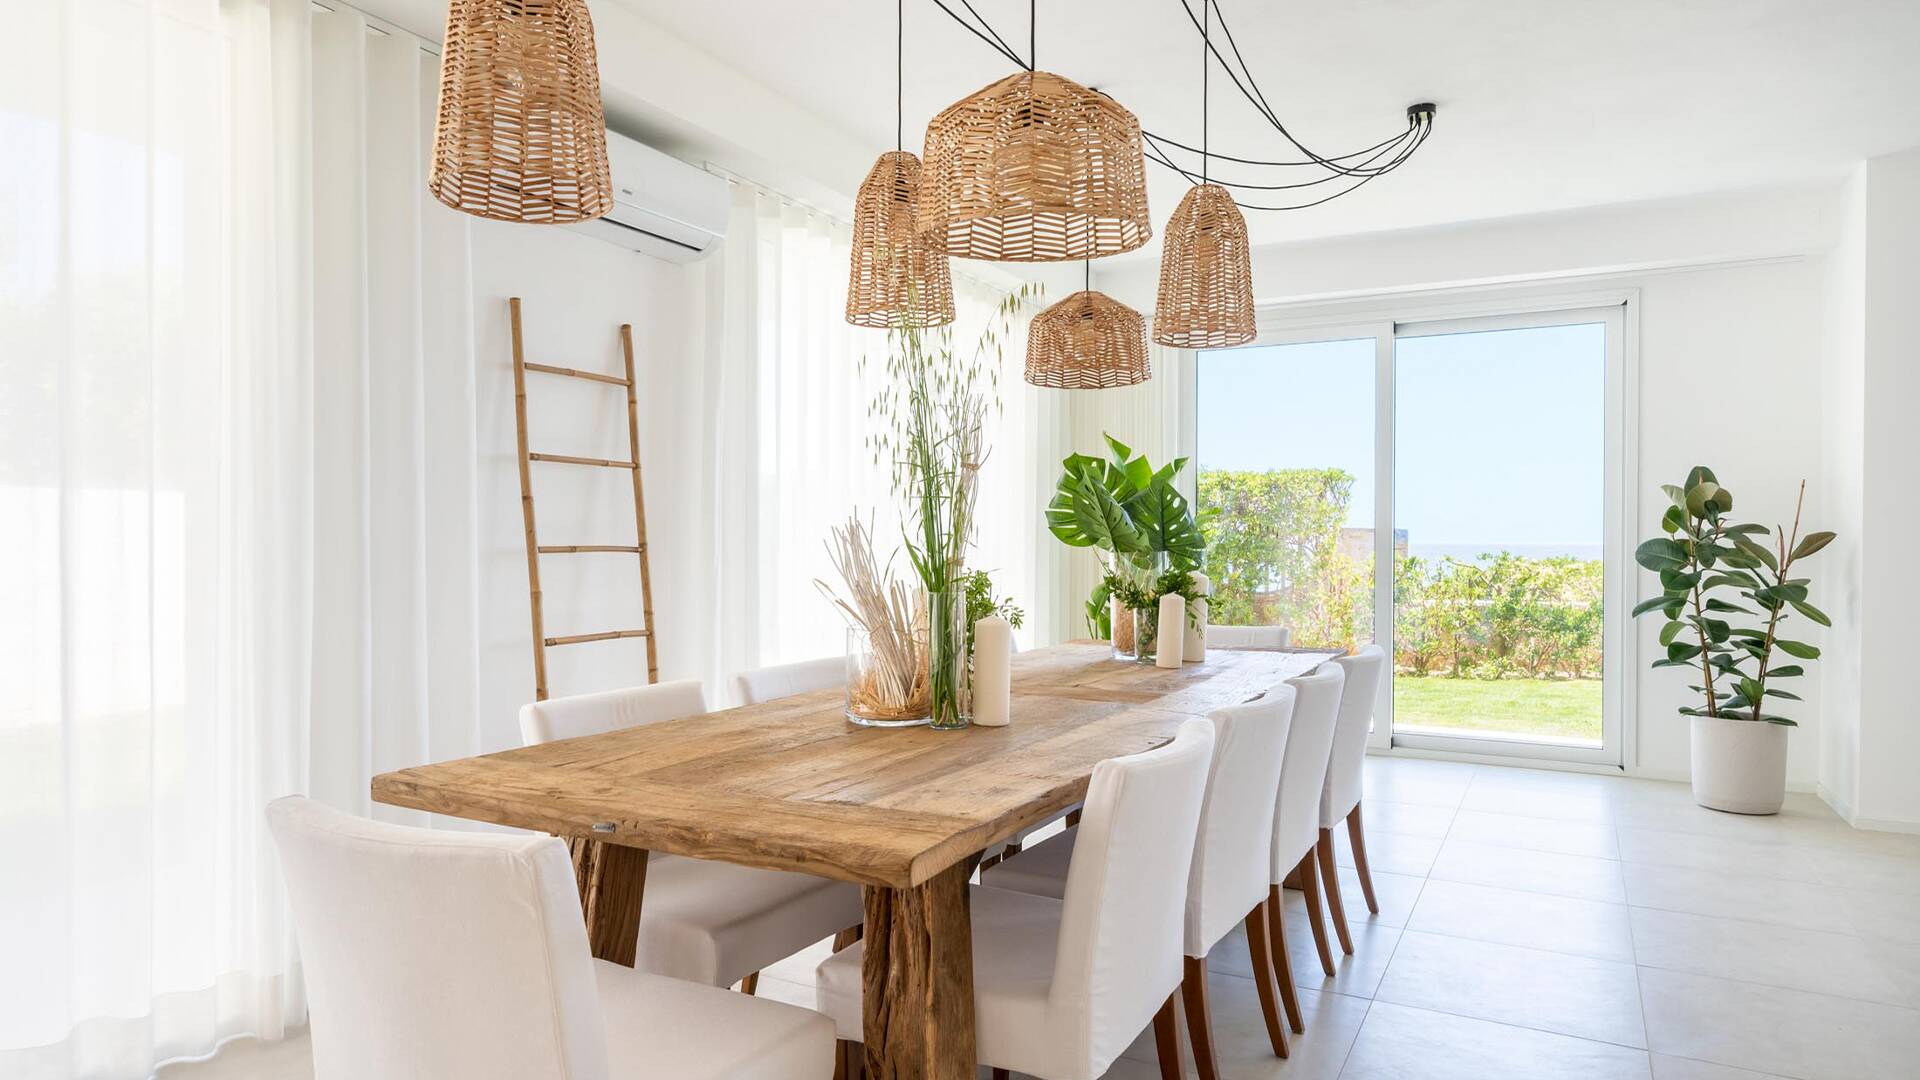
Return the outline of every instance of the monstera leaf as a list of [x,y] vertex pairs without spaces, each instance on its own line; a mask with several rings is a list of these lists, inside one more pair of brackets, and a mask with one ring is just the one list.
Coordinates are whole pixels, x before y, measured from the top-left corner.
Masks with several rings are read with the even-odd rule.
[[1138,528],[1149,552],[1166,552],[1175,568],[1189,569],[1199,565],[1204,555],[1205,540],[1192,515],[1187,501],[1174,487],[1169,478],[1156,477],[1148,487],[1128,498],[1124,505],[1127,514]]
[[1123,476],[1107,462],[1074,454],[1066,460],[1064,471],[1056,486],[1056,493],[1045,512],[1049,530],[1064,543],[1078,547],[1096,547],[1127,556],[1146,549],[1144,538],[1122,503],[1127,491]]

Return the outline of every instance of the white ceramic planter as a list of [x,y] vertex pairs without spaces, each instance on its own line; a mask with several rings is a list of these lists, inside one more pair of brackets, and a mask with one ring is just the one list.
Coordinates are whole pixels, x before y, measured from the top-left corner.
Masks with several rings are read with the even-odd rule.
[[1783,803],[1789,728],[1773,723],[1698,716],[1692,717],[1691,742],[1692,790],[1697,803],[1708,808],[1734,813],[1760,815],[1777,813]]

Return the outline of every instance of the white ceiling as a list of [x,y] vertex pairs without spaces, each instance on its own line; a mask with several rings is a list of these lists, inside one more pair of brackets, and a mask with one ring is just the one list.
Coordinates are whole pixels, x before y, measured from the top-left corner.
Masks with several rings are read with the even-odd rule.
[[[1406,105],[1428,99],[1440,105],[1433,138],[1405,167],[1338,201],[1306,211],[1248,214],[1255,244],[1464,221],[1839,177],[1855,161],[1920,143],[1920,3],[1907,0],[1353,0],[1314,4],[1221,0],[1236,37],[1267,97],[1293,132],[1320,154],[1358,150],[1402,129]],[[828,4],[774,0],[594,0],[629,8],[881,151],[894,144],[894,5],[881,0]],[[1145,127],[1198,145],[1200,39],[1176,0],[1047,0],[1039,5],[1039,66],[1104,90],[1135,111]],[[951,101],[1010,72],[1009,64],[950,21],[930,0],[906,0],[906,143],[915,150],[927,118]],[[1294,157],[1215,68],[1211,145],[1243,157]],[[1019,0],[972,0],[1019,51],[1027,45],[1027,5]],[[1183,180],[1149,162],[1156,229],[1186,188]],[[372,0],[370,9],[426,6],[432,0]],[[850,193],[869,162],[861,161],[835,185]],[[1261,180],[1221,167],[1216,176]]]

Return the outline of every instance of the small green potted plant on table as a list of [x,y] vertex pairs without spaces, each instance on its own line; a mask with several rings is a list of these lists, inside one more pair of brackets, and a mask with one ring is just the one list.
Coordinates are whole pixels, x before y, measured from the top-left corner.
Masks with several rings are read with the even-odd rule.
[[1821,653],[1815,645],[1785,636],[1789,623],[1797,617],[1827,627],[1830,618],[1808,601],[1810,580],[1797,575],[1797,563],[1826,547],[1836,534],[1822,531],[1799,533],[1805,486],[1802,482],[1792,527],[1733,522],[1733,498],[1707,467],[1691,469],[1684,486],[1662,486],[1671,503],[1660,520],[1664,536],[1645,541],[1636,550],[1636,563],[1658,574],[1663,592],[1633,608],[1635,617],[1658,612],[1665,621],[1658,638],[1666,653],[1651,667],[1691,669],[1698,677],[1699,703],[1678,710],[1691,718],[1691,776],[1695,801],[1709,808],[1743,814],[1776,814],[1784,801],[1788,730],[1796,721],[1771,710],[1801,698],[1776,683],[1805,675],[1801,661],[1814,661]]

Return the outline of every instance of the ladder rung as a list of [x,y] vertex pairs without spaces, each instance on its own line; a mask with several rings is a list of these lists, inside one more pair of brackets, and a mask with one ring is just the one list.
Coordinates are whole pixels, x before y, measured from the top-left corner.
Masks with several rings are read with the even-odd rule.
[[651,637],[650,632],[645,630],[620,630],[586,634],[546,638],[544,644],[548,647],[562,645],[618,639]]
[[616,553],[639,553],[645,550],[644,546],[624,545],[557,545],[551,546],[541,545],[536,549],[542,554],[585,553],[601,552]]
[[621,386],[629,385],[628,380],[622,377],[557,366],[527,362],[523,365],[526,370],[595,381]]
[[630,469],[635,467],[634,462],[541,453],[528,453],[528,460],[558,463],[564,463],[615,468]]

